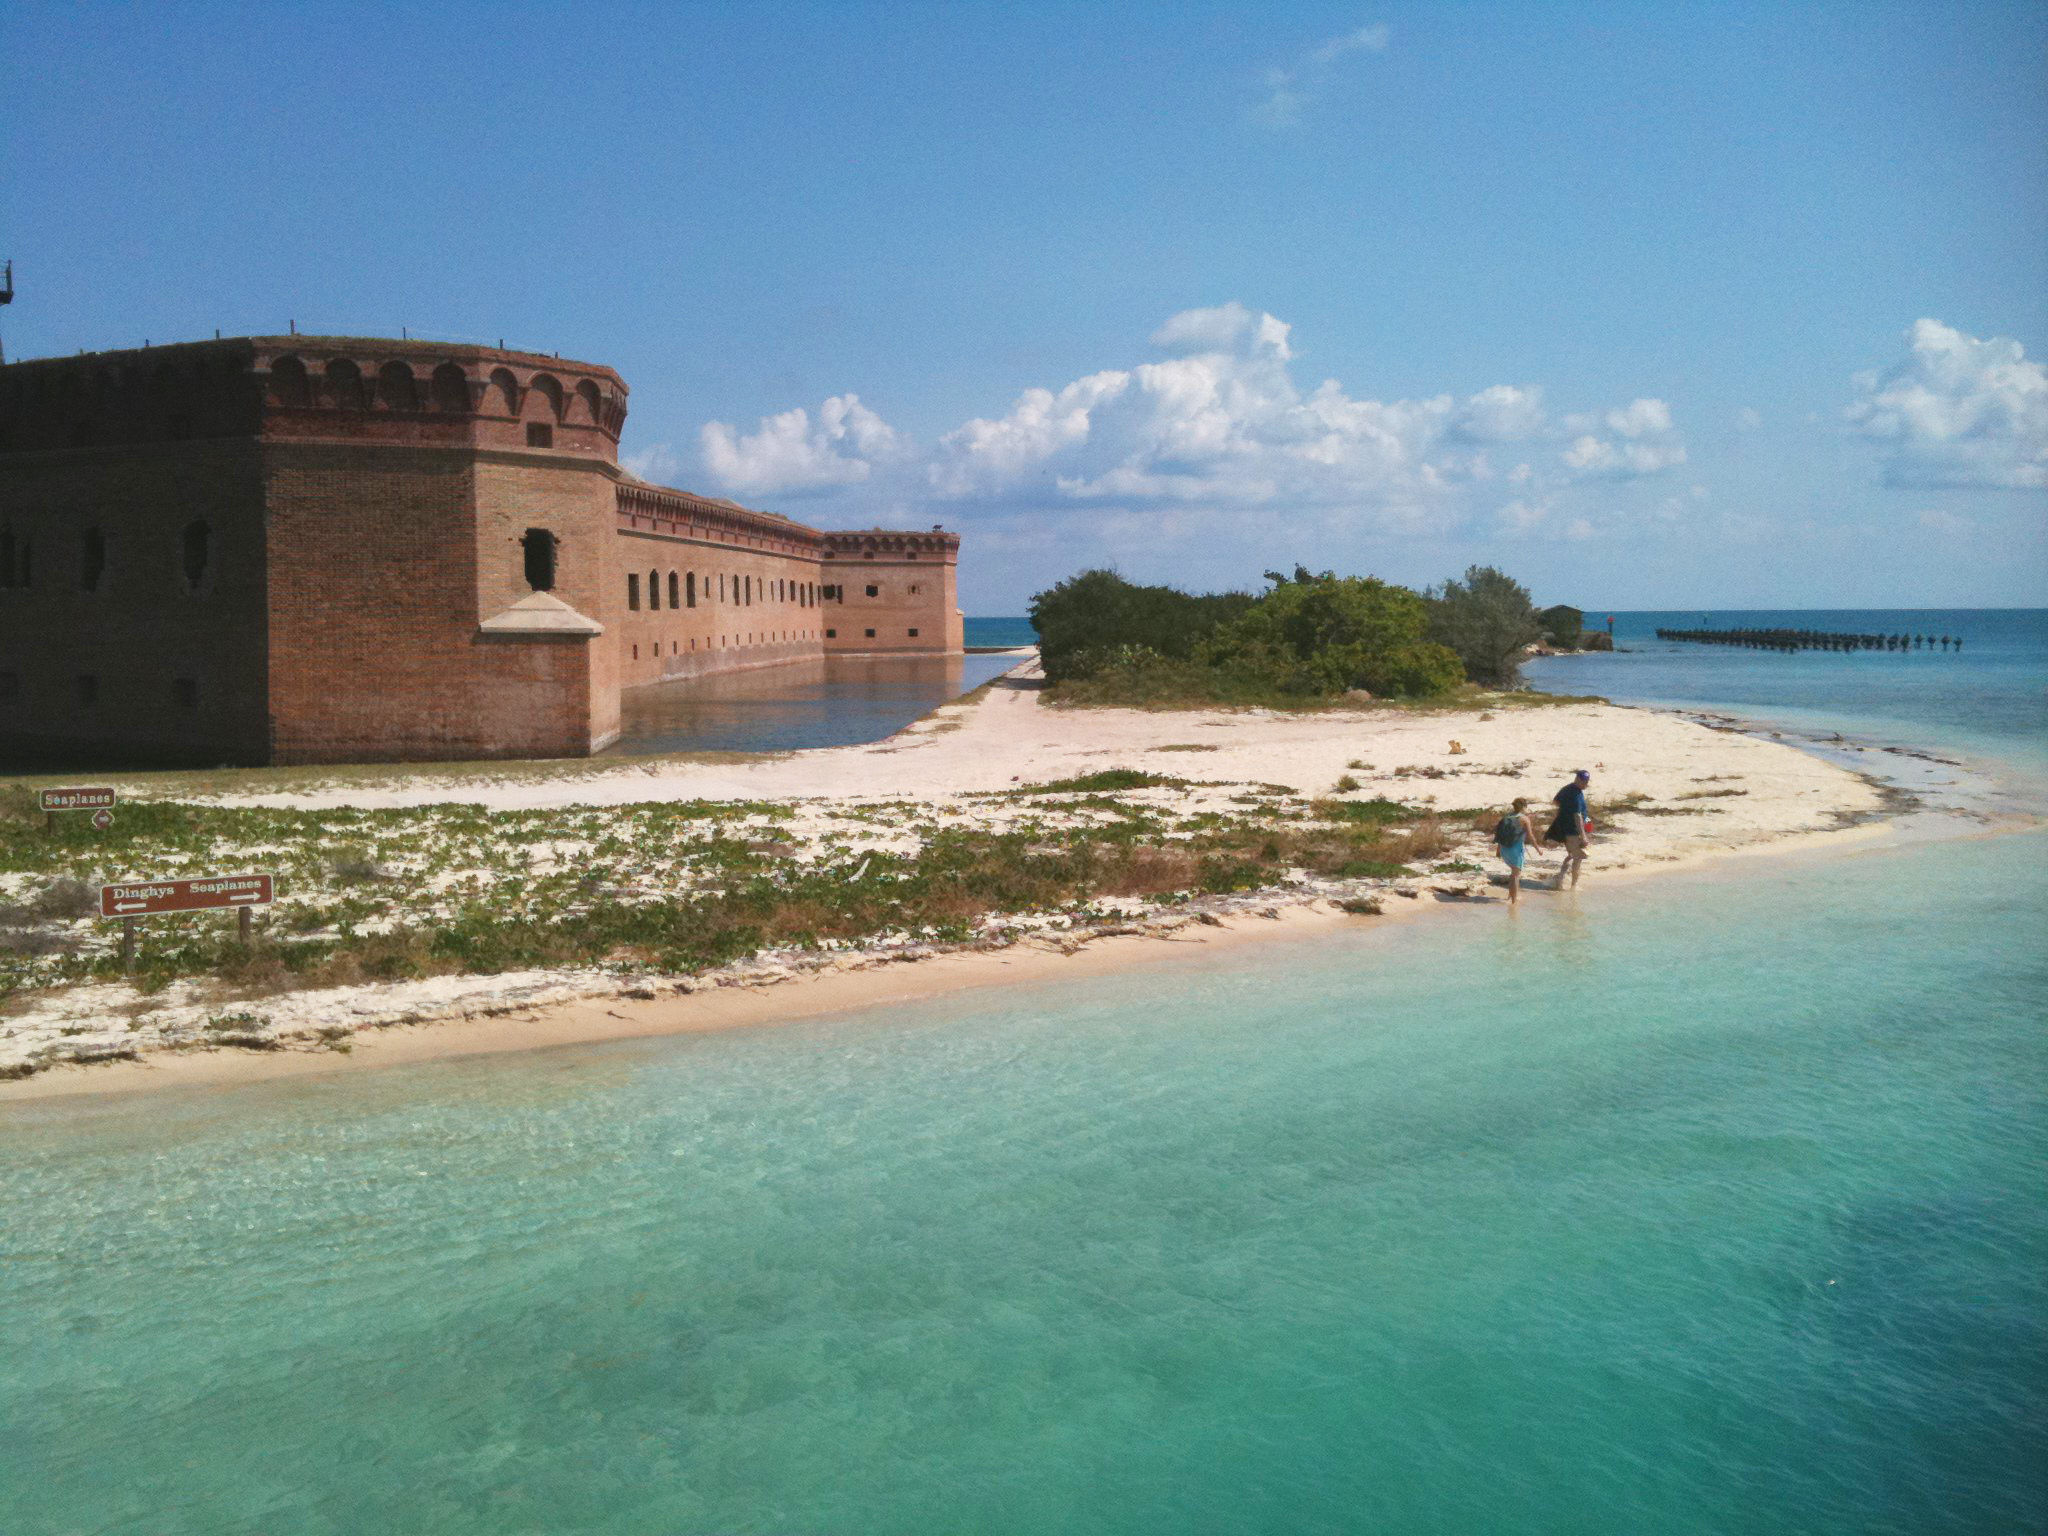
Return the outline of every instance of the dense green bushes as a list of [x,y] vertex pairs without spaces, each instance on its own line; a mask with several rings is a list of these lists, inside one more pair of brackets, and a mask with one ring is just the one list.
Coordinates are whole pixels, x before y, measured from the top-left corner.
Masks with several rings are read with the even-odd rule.
[[1139,655],[1186,662],[1219,625],[1249,609],[1254,599],[1244,593],[1194,596],[1169,587],[1132,585],[1111,571],[1090,570],[1068,579],[1033,598],[1029,616],[1039,634],[1041,662],[1050,682],[1093,675],[1108,667],[1125,665]]
[[1031,609],[1047,677],[1065,702],[1150,705],[1237,704],[1309,705],[1356,689],[1394,699],[1431,699],[1447,695],[1468,679],[1494,687],[1513,685],[1519,652],[1542,632],[1526,590],[1498,571],[1481,566],[1425,595],[1372,577],[1344,577],[1297,567],[1291,576],[1268,571],[1269,591],[1195,596],[1166,587],[1132,585],[1108,570],[1086,571],[1035,597]]
[[1526,589],[1493,567],[1475,566],[1468,568],[1463,581],[1448,580],[1429,594],[1431,637],[1456,653],[1469,680],[1487,687],[1510,688],[1519,682],[1518,662],[1524,649],[1539,639],[1543,631]]

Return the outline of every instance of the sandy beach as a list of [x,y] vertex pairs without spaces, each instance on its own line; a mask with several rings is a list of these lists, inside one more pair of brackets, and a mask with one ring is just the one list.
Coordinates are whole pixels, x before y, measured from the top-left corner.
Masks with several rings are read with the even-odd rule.
[[[1277,807],[1380,798],[1443,813],[1463,842],[1434,868],[1401,878],[1349,883],[1301,877],[1270,888],[1172,903],[1106,900],[1090,918],[1020,916],[967,945],[921,942],[915,934],[850,947],[771,952],[694,976],[632,975],[597,969],[464,975],[277,994],[249,1001],[251,1030],[224,1043],[198,1026],[224,1007],[219,988],[186,980],[145,1001],[125,982],[97,982],[18,997],[0,1024],[0,1045],[43,1069],[0,1084],[0,1101],[353,1070],[428,1059],[634,1036],[755,1026],[973,987],[1136,964],[1172,964],[1177,942],[1215,947],[1501,902],[1490,844],[1469,825],[1475,814],[1526,795],[1542,814],[1553,791],[1578,767],[1592,772],[1596,835],[1586,880],[1591,886],[1748,854],[1841,845],[1879,835],[1878,818],[1899,799],[1869,777],[1790,745],[1677,715],[1596,703],[1518,704],[1462,712],[1370,708],[1324,712],[1071,710],[1044,706],[1033,660],[1001,680],[882,742],[735,762],[631,761],[612,771],[482,775],[459,786],[398,772],[377,781],[318,783],[215,802],[303,809],[425,806],[454,797],[498,811],[556,806],[621,807],[672,800],[745,802],[774,808],[793,847],[913,848],[936,827],[1008,828],[1049,812],[1013,790],[1119,768],[1174,777],[1175,785],[1134,789],[1122,798],[1194,818],[1229,811],[1254,785]],[[1363,893],[1378,898],[1369,917],[1339,904]],[[1624,806],[1611,833],[1598,826],[1607,806]],[[1531,874],[1553,873],[1555,855],[1538,853]],[[1527,900],[1558,900],[1537,878]],[[69,1053],[101,1060],[66,1066]]]

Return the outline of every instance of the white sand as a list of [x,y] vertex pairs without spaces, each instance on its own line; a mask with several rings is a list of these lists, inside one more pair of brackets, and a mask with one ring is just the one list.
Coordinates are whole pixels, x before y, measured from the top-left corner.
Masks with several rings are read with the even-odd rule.
[[[1595,704],[1434,713],[1369,708],[1337,712],[1064,710],[1041,706],[1032,662],[972,702],[947,707],[885,742],[730,763],[656,761],[607,772],[443,782],[407,777],[276,795],[234,796],[228,803],[299,807],[419,805],[454,799],[500,809],[694,799],[786,802],[798,813],[786,826],[798,838],[850,840],[846,813],[886,801],[910,805],[864,830],[875,846],[917,842],[910,821],[999,828],[1046,811],[1037,803],[964,797],[1124,767],[1207,783],[1127,792],[1125,798],[1186,813],[1229,809],[1253,785],[1286,785],[1302,800],[1327,796],[1347,774],[1359,787],[1342,795],[1467,811],[1529,797],[1543,826],[1551,794],[1579,767],[1590,769],[1596,831],[1587,881],[1822,838],[1841,841],[1846,823],[1879,812],[1886,797],[1867,778],[1790,746],[1660,713]],[[206,983],[183,983],[150,1000],[117,983],[39,995],[5,1019],[4,1054],[23,1061],[141,1049],[143,1060],[56,1069],[0,1085],[0,1099],[274,1075],[610,1037],[759,1023],[1029,975],[1131,953],[1137,935],[1216,942],[1233,935],[1293,931],[1302,922],[1361,922],[1333,911],[1333,883],[1303,880],[1289,888],[1155,912],[1134,901],[1122,935],[1096,942],[1058,918],[1011,924],[1025,943],[945,955],[902,936],[867,951],[772,956],[687,981],[576,971],[450,977],[223,1003]],[[1440,873],[1386,884],[1394,895],[1493,900],[1487,875]],[[287,1042],[300,1050],[188,1049],[207,1020],[243,1008],[251,1014],[245,1044]],[[1632,795],[1668,814],[1625,813],[1613,839],[1597,830],[1602,807]],[[1449,857],[1497,869],[1486,839],[1474,835]],[[1429,909],[1433,900],[1394,900],[1389,913]],[[1554,854],[1532,854],[1532,871],[1554,871]],[[349,1052],[303,1048],[323,1035]]]
[[[1594,772],[1593,806],[1637,793],[1673,804],[1681,796],[1737,788],[1744,794],[1691,802],[1714,808],[1711,816],[1665,818],[1613,854],[1628,862],[1669,857],[1830,827],[1879,807],[1880,794],[1859,776],[1790,747],[1660,713],[1601,704],[1501,708],[1491,714],[1374,709],[1288,714],[1261,710],[1180,712],[1041,708],[1034,660],[1002,679],[974,704],[948,706],[883,742],[786,754],[746,763],[661,762],[553,780],[531,777],[450,786],[423,780],[233,798],[224,803],[310,808],[330,805],[393,807],[456,799],[501,809],[693,799],[803,802],[902,799],[947,807],[953,797],[1125,767],[1198,780],[1287,785],[1305,795],[1327,795],[1345,774],[1360,782],[1354,798],[1381,797],[1450,809],[1502,803],[1522,794],[1541,806],[1581,766]],[[1442,770],[1444,778],[1398,773],[1403,768]],[[1191,806],[1207,797],[1198,792],[1180,799]]]

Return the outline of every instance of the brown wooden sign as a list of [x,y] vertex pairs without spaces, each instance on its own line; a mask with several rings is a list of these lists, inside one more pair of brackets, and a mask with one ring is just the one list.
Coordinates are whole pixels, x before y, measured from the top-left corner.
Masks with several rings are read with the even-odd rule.
[[139,882],[104,886],[100,890],[100,913],[105,918],[132,918],[210,909],[244,908],[273,903],[274,895],[273,877],[266,874]]
[[47,812],[109,808],[116,804],[116,791],[109,787],[85,787],[79,788],[45,789],[39,793],[40,809]]

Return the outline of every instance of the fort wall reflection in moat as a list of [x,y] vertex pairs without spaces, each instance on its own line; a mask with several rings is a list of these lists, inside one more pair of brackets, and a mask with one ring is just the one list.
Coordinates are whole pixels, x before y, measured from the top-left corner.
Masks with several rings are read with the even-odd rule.
[[926,713],[1020,664],[1026,657],[1013,653],[939,656],[833,656],[627,690],[622,697],[621,738],[604,756],[701,751],[773,751],[858,744],[886,738]]

